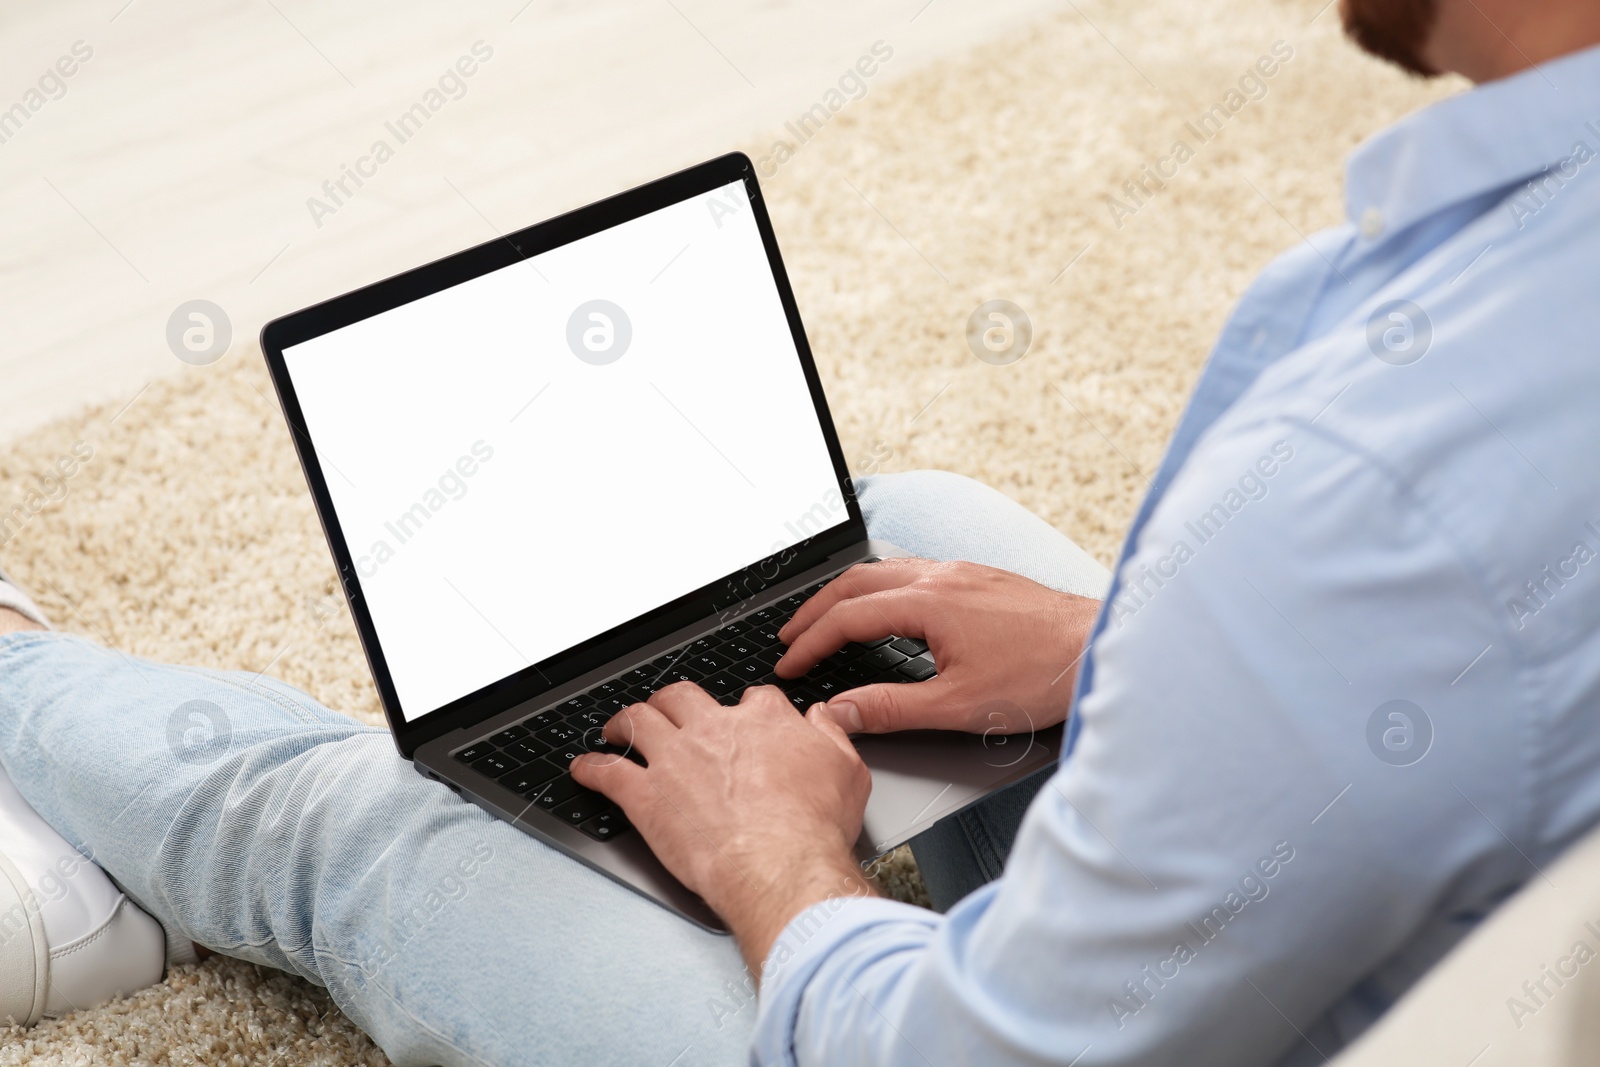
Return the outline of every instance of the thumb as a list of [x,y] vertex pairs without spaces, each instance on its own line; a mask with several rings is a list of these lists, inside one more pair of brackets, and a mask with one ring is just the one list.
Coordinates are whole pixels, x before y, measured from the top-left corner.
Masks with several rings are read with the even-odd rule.
[[848,691],[828,702],[822,710],[829,718],[848,733],[884,733],[902,730],[948,728],[943,722],[948,684],[940,677],[917,683],[879,683]]
[[845,730],[828,714],[826,705],[819,703],[812,706],[805,716],[810,723],[853,758],[860,759]]

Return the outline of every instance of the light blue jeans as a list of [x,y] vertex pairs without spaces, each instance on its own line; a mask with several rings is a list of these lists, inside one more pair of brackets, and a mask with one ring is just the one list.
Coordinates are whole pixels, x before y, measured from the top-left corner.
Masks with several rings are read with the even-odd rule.
[[[153,664],[54,632],[23,632],[0,638],[0,759],[23,795],[67,839],[90,855],[168,929],[231,956],[291,971],[328,988],[336,1003],[399,1064],[733,1064],[745,1061],[757,1006],[733,939],[707,934],[510,827],[416,773],[397,756],[387,733],[357,724],[283,683],[253,675]],[[928,558],[971,560],[1007,568],[1068,591],[1100,596],[1108,579],[1103,567],[1054,529],[996,491],[952,474],[916,472],[862,480],[861,497],[871,533]],[[210,741],[188,731],[212,719]]]

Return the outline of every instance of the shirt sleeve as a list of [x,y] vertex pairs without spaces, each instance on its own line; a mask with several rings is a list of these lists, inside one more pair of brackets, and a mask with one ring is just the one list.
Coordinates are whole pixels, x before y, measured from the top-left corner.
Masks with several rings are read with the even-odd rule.
[[1444,525],[1377,457],[1310,424],[1282,422],[1204,439],[1159,504],[1120,570],[1120,588],[1095,647],[1095,683],[1074,712],[1082,719],[1076,748],[1030,808],[1004,876],[942,916],[887,901],[855,900],[821,904],[791,922],[769,958],[754,1056],[762,1065],[1171,1064],[1247,1067],[1301,1056],[1318,1063],[1367,1024],[1485,908],[1528,874],[1510,844],[1526,824],[1523,730],[1505,626]]

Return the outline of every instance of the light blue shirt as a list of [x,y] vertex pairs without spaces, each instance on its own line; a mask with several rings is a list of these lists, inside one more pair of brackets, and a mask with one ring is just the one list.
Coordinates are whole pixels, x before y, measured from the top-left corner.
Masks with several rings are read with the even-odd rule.
[[[1219,1064],[1321,1063],[1365,1028],[1497,904],[1600,819],[1600,179],[1600,50],[1590,50],[1443,101],[1365,142],[1347,166],[1347,225],[1313,236],[1266,268],[1230,317],[1130,533],[1080,681],[1070,756],[1031,807],[1003,877],[942,916],[885,900],[829,901],[791,922],[770,955],[754,1057],[760,1062],[816,1065]],[[1506,975],[1507,996],[1525,997],[1521,975]]]

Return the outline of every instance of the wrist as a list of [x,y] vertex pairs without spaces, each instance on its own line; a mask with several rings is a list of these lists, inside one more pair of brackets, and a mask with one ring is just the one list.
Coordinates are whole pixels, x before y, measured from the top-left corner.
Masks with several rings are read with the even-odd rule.
[[1102,601],[1069,593],[1058,593],[1051,621],[1054,648],[1060,649],[1059,665],[1054,668],[1051,707],[1056,722],[1062,721],[1067,717],[1078,671],[1096,618]]
[[769,866],[759,876],[729,884],[724,899],[708,902],[728,922],[752,974],[760,981],[763,963],[785,927],[808,907],[836,897],[873,897],[877,893],[846,848],[833,851],[796,853],[781,864]]

